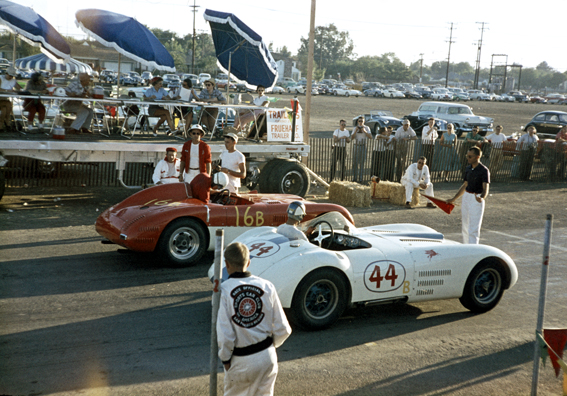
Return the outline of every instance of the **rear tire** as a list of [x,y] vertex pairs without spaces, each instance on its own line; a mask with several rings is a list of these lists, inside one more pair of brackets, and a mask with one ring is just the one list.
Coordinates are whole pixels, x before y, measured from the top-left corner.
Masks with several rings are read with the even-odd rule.
[[503,285],[504,281],[504,277],[499,266],[492,262],[481,262],[472,270],[467,279],[462,296],[460,299],[461,304],[466,308],[475,313],[483,313],[492,309],[497,305],[501,298],[504,290]]
[[259,192],[264,193],[272,193],[274,192],[271,185],[271,182],[274,178],[273,170],[279,161],[277,160],[272,160],[265,165],[260,171],[259,182],[257,187],[258,187]]
[[346,308],[348,303],[348,291],[345,279],[337,271],[327,268],[314,271],[305,276],[298,286],[294,293],[290,313],[290,321],[301,328],[308,330],[321,330],[329,327],[338,320]]
[[201,224],[194,219],[188,218],[179,218],[170,223],[165,229],[159,239],[156,249],[163,263],[169,265],[180,267],[194,265],[203,255],[206,251],[208,246],[207,235]]

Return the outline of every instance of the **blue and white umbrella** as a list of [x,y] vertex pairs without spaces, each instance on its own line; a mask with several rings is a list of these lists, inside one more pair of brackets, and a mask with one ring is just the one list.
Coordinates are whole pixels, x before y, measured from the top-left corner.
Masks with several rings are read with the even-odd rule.
[[204,17],[210,24],[218,65],[224,72],[228,73],[239,82],[244,84],[251,89],[255,89],[259,84],[267,88],[275,85],[278,75],[276,63],[267,47],[260,36],[233,14],[215,11],[207,9],[204,13]]
[[69,45],[63,37],[57,32],[53,26],[31,8],[24,6],[5,0],[0,0],[0,24],[6,25],[8,28],[20,36],[23,40],[32,45],[40,47],[41,51],[55,61],[67,61],[70,57],[70,49]]
[[114,48],[120,54],[141,63],[150,68],[166,71],[175,72],[175,67],[173,57],[150,30],[133,18],[108,11],[96,9],[84,9],[76,12],[76,25],[99,42],[108,47]]
[[72,74],[73,73],[92,73],[92,69],[89,65],[71,58],[66,64],[56,63],[44,54],[36,54],[25,58],[17,59],[15,63],[16,67],[23,69],[27,69],[39,71],[63,72]]

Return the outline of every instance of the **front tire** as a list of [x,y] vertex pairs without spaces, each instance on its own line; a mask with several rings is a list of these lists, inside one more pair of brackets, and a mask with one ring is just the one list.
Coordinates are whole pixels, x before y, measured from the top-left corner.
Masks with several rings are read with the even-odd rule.
[[503,285],[503,275],[499,266],[491,262],[486,262],[478,265],[473,269],[466,281],[462,297],[460,299],[461,304],[466,308],[475,313],[483,313],[492,309],[497,305],[501,298],[504,290]]
[[301,328],[308,330],[321,330],[329,327],[338,320],[346,308],[348,303],[347,299],[348,291],[344,277],[335,270],[326,268],[313,271],[303,278],[295,291],[291,306],[290,317],[291,322]]
[[207,248],[207,239],[205,231],[200,223],[194,219],[188,218],[181,218],[175,220],[166,227],[158,242],[156,250],[164,263],[179,267],[194,265],[203,255]]

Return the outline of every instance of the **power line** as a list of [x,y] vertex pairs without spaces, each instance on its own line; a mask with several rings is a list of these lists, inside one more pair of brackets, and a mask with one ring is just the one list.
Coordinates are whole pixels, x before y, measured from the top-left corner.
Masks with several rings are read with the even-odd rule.
[[481,37],[478,43],[477,55],[476,66],[474,85],[473,84],[474,89],[478,89],[479,82],[480,68],[481,51],[482,47],[483,35],[485,28],[485,24],[488,24],[485,22],[477,22],[477,24],[481,24],[482,25],[481,30]]
[[447,89],[448,85],[449,75],[450,57],[451,49],[451,44],[455,42],[453,40],[452,42],[453,24],[451,21],[450,34],[449,43],[449,47],[447,60],[446,77],[445,86]]

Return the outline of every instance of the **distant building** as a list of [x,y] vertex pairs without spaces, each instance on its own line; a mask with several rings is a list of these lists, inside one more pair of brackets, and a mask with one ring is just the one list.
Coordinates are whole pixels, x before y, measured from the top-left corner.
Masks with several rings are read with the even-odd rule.
[[280,80],[286,77],[292,78],[293,80],[298,81],[301,79],[301,71],[297,67],[299,62],[290,58],[282,56],[281,54],[272,52],[272,55],[277,64],[278,76]]

